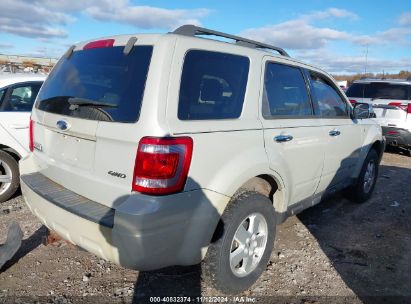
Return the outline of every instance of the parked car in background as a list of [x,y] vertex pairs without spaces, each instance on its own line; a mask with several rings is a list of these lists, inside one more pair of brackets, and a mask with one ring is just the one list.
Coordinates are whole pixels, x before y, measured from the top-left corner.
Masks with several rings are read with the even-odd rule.
[[18,161],[29,152],[29,129],[30,113],[35,100],[42,84],[46,77],[33,74],[2,74],[0,77],[0,203],[10,198],[19,187],[19,180]]
[[[204,281],[225,293],[237,293],[250,287],[265,270],[272,251],[277,226],[288,217],[320,202],[328,194],[346,188],[348,197],[357,202],[364,202],[372,195],[384,146],[381,127],[370,118],[369,104],[360,104],[353,109],[348,100],[329,74],[317,68],[293,59],[281,48],[207,29],[186,25],[169,34],[125,35],[78,43],[70,48],[55,67],[42,87],[32,113],[30,154],[20,162],[22,191],[28,207],[45,225],[67,240],[97,255],[126,267],[142,270],[151,270],[174,265],[193,265],[202,262]],[[201,38],[202,34],[219,36],[235,42],[231,43]]]
[[387,144],[402,147],[411,150],[411,79],[365,79],[363,80],[355,81],[349,88],[346,93],[350,100],[354,104],[360,102],[372,104],[376,115],[376,119],[382,127],[383,133],[387,140]]

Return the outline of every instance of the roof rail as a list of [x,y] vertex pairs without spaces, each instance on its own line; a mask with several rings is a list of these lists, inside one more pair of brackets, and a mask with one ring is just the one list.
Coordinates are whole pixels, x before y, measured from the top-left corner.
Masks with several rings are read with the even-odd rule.
[[200,27],[193,25],[183,25],[178,28],[171,33],[188,36],[205,35],[210,35],[222,37],[230,39],[235,40],[236,44],[247,47],[259,49],[268,49],[273,50],[277,52],[281,55],[286,57],[290,57],[288,53],[283,49],[278,47],[263,43],[248,39],[233,35]]

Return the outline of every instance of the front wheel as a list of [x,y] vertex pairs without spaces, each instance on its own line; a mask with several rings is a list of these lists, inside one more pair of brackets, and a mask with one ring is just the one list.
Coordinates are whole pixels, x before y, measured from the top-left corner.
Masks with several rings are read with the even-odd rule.
[[203,262],[203,276],[205,281],[220,291],[226,294],[236,294],[249,288],[259,277],[265,269],[271,254],[275,237],[275,213],[271,201],[266,197],[256,192],[244,192],[238,196],[228,205],[221,218],[222,225],[218,228],[217,234],[221,237],[210,245],[205,259]]
[[379,159],[377,152],[373,149],[369,151],[369,152],[364,162],[359,176],[356,182],[352,187],[348,189],[348,198],[356,202],[361,203],[367,201],[371,196],[375,186],[378,175]]

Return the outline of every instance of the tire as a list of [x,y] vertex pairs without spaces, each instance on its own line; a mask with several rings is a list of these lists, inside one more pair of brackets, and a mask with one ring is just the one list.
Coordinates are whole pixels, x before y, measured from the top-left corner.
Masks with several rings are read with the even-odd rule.
[[[268,262],[271,254],[275,237],[276,225],[274,208],[271,201],[266,197],[256,192],[249,191],[242,193],[234,198],[227,207],[222,216],[220,224],[216,231],[215,235],[219,235],[219,239],[212,243],[209,247],[205,258],[202,264],[202,269],[203,281],[225,294],[237,294],[249,288],[259,277],[266,268]],[[234,259],[230,260],[230,256],[236,256],[235,251],[243,257],[237,265]],[[256,226],[252,224],[257,222],[261,223]],[[244,240],[241,243],[236,240]]]
[[[376,151],[373,148],[368,154],[364,161],[360,174],[356,182],[353,186],[348,189],[347,193],[347,197],[351,200],[358,203],[362,203],[368,200],[371,196],[375,186],[378,175],[379,157]],[[371,177],[370,174],[371,174],[369,170],[370,166],[374,166],[373,172]]]
[[[18,162],[9,154],[3,151],[0,151],[0,198],[0,203],[7,201],[11,197],[13,196],[19,187],[19,173]],[[11,180],[6,182],[1,182],[5,177],[11,177]]]

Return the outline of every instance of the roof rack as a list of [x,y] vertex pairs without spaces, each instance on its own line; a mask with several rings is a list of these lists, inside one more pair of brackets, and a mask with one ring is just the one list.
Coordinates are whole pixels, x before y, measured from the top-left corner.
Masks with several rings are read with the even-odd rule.
[[171,33],[188,36],[205,35],[210,35],[222,37],[230,39],[235,40],[236,44],[247,47],[259,49],[268,49],[273,50],[277,52],[281,55],[286,57],[290,57],[288,53],[284,49],[274,46],[267,44],[262,43],[248,39],[233,35],[200,27],[193,25],[183,25],[178,28]]

